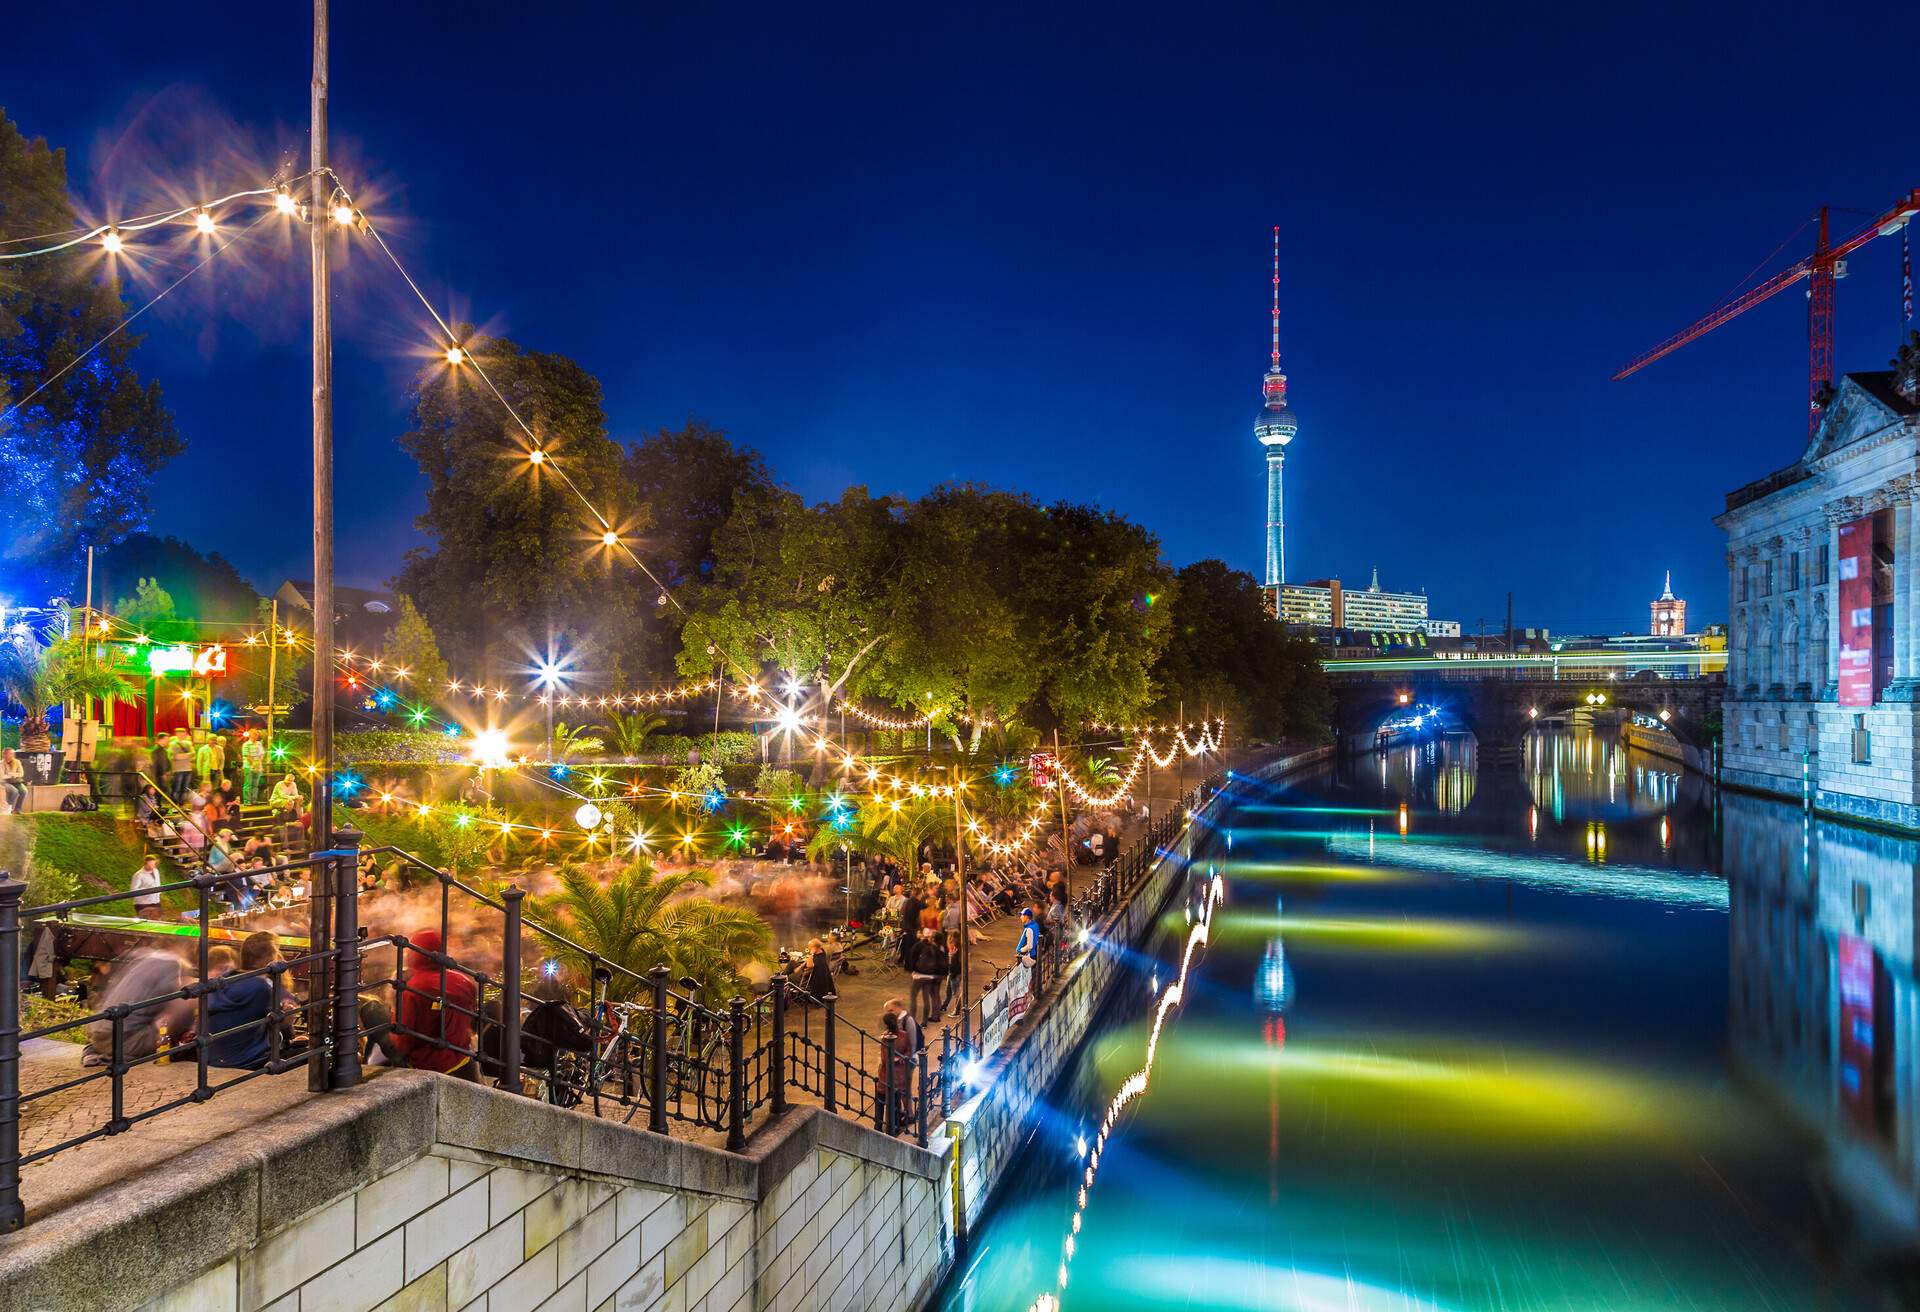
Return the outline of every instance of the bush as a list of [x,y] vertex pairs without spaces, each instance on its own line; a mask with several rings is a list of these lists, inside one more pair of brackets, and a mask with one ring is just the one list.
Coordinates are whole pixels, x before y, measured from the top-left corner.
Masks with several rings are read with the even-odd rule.
[[[381,763],[402,764],[445,764],[466,761],[470,743],[465,737],[449,737],[444,733],[413,730],[350,730],[336,734],[334,741],[336,762],[363,767]],[[304,759],[312,753],[312,732],[287,730],[275,733],[278,742],[285,745],[291,759]]]

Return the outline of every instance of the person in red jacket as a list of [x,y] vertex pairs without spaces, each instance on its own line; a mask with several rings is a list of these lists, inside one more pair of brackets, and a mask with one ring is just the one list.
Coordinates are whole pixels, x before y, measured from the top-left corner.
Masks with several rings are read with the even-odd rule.
[[399,1023],[392,1041],[397,1052],[411,1067],[447,1073],[461,1079],[478,1080],[478,1073],[471,1051],[475,1016],[478,1010],[475,978],[455,967],[444,970],[435,957],[446,955],[439,932],[428,929],[410,937],[412,969],[404,983],[399,1010]]

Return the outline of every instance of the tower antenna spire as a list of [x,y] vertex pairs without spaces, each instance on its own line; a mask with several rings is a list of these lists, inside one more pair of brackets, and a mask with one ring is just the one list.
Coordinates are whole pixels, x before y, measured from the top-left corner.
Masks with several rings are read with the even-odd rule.
[[1276,372],[1280,369],[1279,318],[1280,314],[1278,293],[1279,285],[1279,253],[1278,226],[1274,225],[1272,233],[1273,254],[1272,259],[1271,357],[1271,368]]

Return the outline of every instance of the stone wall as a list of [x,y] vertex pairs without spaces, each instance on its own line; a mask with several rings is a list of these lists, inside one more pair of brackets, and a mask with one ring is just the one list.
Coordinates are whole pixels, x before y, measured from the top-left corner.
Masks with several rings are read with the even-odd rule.
[[[914,1309],[932,1291],[953,1250],[939,1204],[941,1165],[932,1154],[816,1109],[795,1108],[762,1131],[753,1153],[736,1156],[425,1073],[394,1070],[350,1094],[320,1097],[167,1164],[23,1231],[0,1246],[0,1311],[89,1308],[182,1312],[453,1312],[743,1312],[747,1309]],[[235,1115],[244,1091],[208,1106]]]

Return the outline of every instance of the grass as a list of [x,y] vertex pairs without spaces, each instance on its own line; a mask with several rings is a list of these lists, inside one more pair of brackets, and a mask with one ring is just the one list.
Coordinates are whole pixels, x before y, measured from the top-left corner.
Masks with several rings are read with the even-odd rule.
[[[15,818],[14,822],[29,827],[31,867],[55,876],[68,876],[72,881],[72,893],[59,896],[82,897],[127,889],[132,875],[149,851],[141,828],[132,820],[103,813],[40,812]],[[170,913],[189,908],[197,901],[186,892],[171,892],[163,896],[163,904]],[[163,881],[170,882],[185,877],[164,855],[160,856]],[[131,914],[131,903],[123,905],[108,904],[99,909],[106,913]]]

